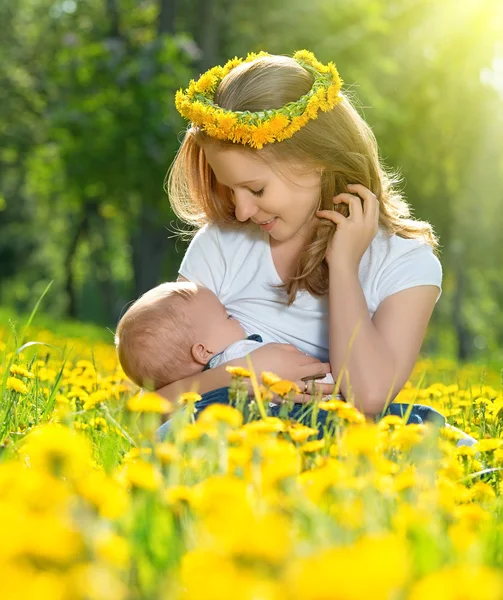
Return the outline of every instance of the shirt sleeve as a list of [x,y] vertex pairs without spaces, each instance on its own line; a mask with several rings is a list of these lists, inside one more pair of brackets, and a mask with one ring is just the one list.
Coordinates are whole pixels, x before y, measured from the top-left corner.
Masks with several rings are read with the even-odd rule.
[[378,286],[378,293],[379,303],[389,296],[409,288],[424,285],[433,285],[439,288],[436,303],[442,292],[442,269],[440,261],[435,255],[431,247],[427,244],[422,244],[409,250],[400,256],[391,261],[384,269],[380,278]]
[[182,260],[178,273],[190,281],[205,286],[219,296],[224,278],[226,269],[225,258],[221,249],[218,226],[213,225],[205,225],[196,234],[190,244]]

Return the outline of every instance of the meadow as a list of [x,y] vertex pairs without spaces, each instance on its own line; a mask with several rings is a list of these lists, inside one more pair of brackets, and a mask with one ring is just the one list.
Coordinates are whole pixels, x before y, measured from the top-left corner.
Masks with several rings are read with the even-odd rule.
[[[302,423],[269,416],[268,401],[282,396],[287,408],[293,385],[267,373],[256,375],[240,368],[234,372],[231,406],[214,405],[194,419],[195,392],[169,401],[151,393],[140,396],[118,366],[111,332],[78,324],[44,322],[42,315],[12,324],[12,315],[2,312],[0,331],[0,508],[2,597],[7,599],[94,600],[333,600],[433,600],[500,600],[503,596],[503,530],[501,469],[503,465],[503,397],[499,372],[474,365],[460,365],[445,359],[421,359],[397,401],[432,405],[448,417],[448,421],[479,440],[475,447],[457,447],[453,430],[422,425],[404,425],[403,419],[389,415],[377,423],[365,419],[351,404],[335,400],[318,400],[310,411],[328,410],[327,429],[321,440],[312,426],[312,411]],[[164,414],[171,414],[173,429],[168,439],[160,442],[154,434]],[[255,400],[247,403],[245,378],[255,378]]]

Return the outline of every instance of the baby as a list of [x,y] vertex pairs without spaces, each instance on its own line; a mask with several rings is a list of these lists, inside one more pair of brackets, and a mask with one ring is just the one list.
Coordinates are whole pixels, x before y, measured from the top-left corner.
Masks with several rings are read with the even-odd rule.
[[131,306],[120,320],[117,328],[115,340],[121,366],[130,379],[140,386],[157,389],[170,383],[202,371],[212,358],[219,354],[232,344],[245,340],[246,334],[240,323],[229,315],[214,293],[207,289],[189,282],[163,283],[148,291]]
[[[168,384],[210,368],[214,368],[233,359],[244,357],[263,343],[259,335],[253,335],[248,337],[242,325],[230,315],[214,293],[208,289],[190,282],[176,282],[162,284],[150,290],[133,303],[118,323],[115,340],[121,365],[127,376],[139,386],[151,389],[158,389]],[[330,375],[319,381],[323,383],[334,383]]]

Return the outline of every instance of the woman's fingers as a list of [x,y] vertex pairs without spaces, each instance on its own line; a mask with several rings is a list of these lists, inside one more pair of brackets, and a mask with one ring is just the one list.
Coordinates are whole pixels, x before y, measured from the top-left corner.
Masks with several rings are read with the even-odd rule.
[[330,210],[321,210],[316,213],[317,217],[326,219],[331,221],[338,225],[346,220],[346,217],[340,213],[336,211]]
[[377,197],[374,193],[364,186],[360,184],[348,184],[348,189],[358,194],[360,198],[364,199],[363,206],[363,214],[367,214],[376,210],[379,212],[379,201]]
[[322,363],[315,359],[315,360],[299,368],[297,377],[301,380],[306,379],[312,379],[317,378],[321,375],[328,375],[331,371],[331,367],[329,363]]
[[362,217],[363,213],[362,201],[359,196],[347,193],[342,193],[335,196],[333,200],[334,204],[344,203],[349,205],[349,213],[350,217],[354,220]]

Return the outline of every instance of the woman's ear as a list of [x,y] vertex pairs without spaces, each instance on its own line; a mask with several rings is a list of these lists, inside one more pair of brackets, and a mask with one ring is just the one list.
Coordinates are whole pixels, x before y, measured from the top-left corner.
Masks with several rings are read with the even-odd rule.
[[192,345],[191,350],[191,355],[195,362],[202,365],[206,365],[213,356],[214,352],[210,351],[202,342],[197,342]]

